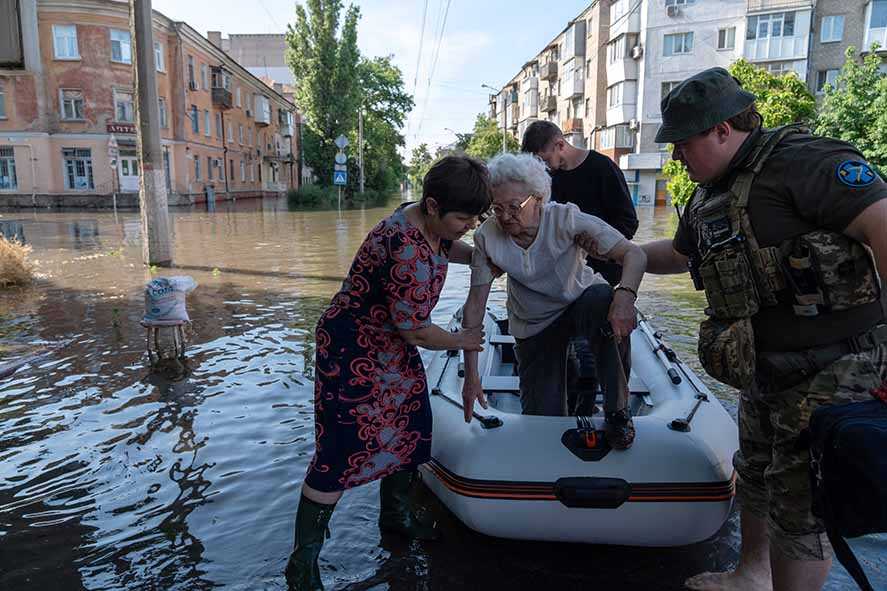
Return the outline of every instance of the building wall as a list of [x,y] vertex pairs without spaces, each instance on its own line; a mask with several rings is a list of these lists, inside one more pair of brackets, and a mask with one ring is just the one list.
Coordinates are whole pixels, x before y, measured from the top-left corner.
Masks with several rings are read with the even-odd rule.
[[[845,52],[849,46],[854,46],[858,54],[865,49],[863,46],[865,34],[865,0],[818,0],[813,14],[812,33],[810,49],[810,74],[808,78],[808,86],[811,92],[817,93],[818,71],[839,70],[845,61]],[[842,38],[838,41],[822,42],[823,21],[826,17],[840,15],[844,18]]]
[[[123,179],[123,158],[136,156],[135,122],[116,120],[114,92],[133,92],[133,66],[112,60],[110,29],[129,31],[128,4],[107,0],[79,0],[74,2],[22,0],[38,17],[30,22],[23,19],[23,35],[33,35],[35,44],[26,69],[0,70],[0,82],[6,94],[7,118],[0,120],[0,147],[12,146],[15,159],[17,188],[0,192],[0,202],[12,203],[14,194],[79,197],[89,194],[109,204],[112,195],[138,185],[138,176]],[[186,203],[203,200],[208,185],[218,193],[225,193],[225,175],[215,168],[210,180],[207,158],[216,158],[234,163],[234,176],[227,179],[231,196],[283,192],[290,186],[298,186],[298,146],[291,136],[297,131],[293,105],[249,73],[184,23],[174,23],[156,11],[154,17],[154,40],[163,44],[164,69],[156,73],[158,97],[166,100],[167,124],[160,131],[163,151],[169,156],[171,203]],[[75,191],[66,187],[63,149],[90,149],[93,187]],[[212,66],[223,66],[232,76],[232,101],[240,88],[242,105],[225,110],[212,100]],[[77,25],[78,59],[56,59],[52,25]],[[83,117],[77,121],[62,118],[61,89],[76,89],[83,93]],[[269,125],[258,125],[254,111],[246,115],[255,93],[267,97],[273,110]],[[107,146],[112,137],[118,142],[121,159],[113,169]],[[188,88],[187,57],[194,57],[196,89]],[[190,115],[192,104],[198,108],[199,132],[193,132]],[[290,113],[293,121],[282,134],[279,112]],[[217,112],[224,115],[226,134],[224,138],[216,130]],[[200,158],[200,179],[196,178],[195,158]],[[209,113],[210,134],[206,135],[205,113]],[[241,179],[240,160],[246,168],[246,181]],[[245,132],[241,143],[239,132],[241,125]],[[202,67],[206,67],[206,81],[202,75]],[[227,135],[229,124],[234,137]],[[65,203],[54,198],[51,203]]]

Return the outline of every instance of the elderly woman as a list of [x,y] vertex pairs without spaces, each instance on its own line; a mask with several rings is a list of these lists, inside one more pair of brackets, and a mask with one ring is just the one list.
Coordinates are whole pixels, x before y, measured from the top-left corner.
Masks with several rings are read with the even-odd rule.
[[[523,414],[566,416],[566,356],[571,336],[587,336],[597,355],[600,381],[605,393],[605,435],[613,448],[623,450],[631,446],[635,431],[627,408],[628,388],[615,338],[627,337],[636,326],[635,298],[647,263],[643,251],[597,217],[582,213],[575,204],[550,203],[550,178],[541,160],[530,154],[501,154],[488,163],[493,191],[493,215],[475,232],[470,291],[463,311],[463,327],[480,327],[494,274],[492,265],[508,274],[507,305],[511,335],[515,336]],[[466,350],[463,395],[466,422],[470,420],[475,400],[487,407],[477,367],[477,352]],[[585,264],[586,252],[577,242],[593,250],[587,254],[616,261],[623,266],[622,283],[615,288]]]
[[429,321],[444,283],[449,262],[470,263],[472,247],[457,240],[476,226],[478,216],[489,208],[491,196],[488,173],[484,164],[471,158],[451,156],[438,161],[424,176],[422,201],[402,206],[373,229],[358,250],[346,280],[319,321],[316,330],[315,421],[315,452],[304,481],[296,520],[294,549],[285,570],[290,591],[323,589],[317,563],[333,508],[345,490],[381,479],[379,528],[419,540],[438,537],[433,523],[416,516],[409,504],[409,494],[418,466],[430,459],[432,422],[427,380],[417,346],[433,350],[479,351],[484,337],[479,327],[452,333]]

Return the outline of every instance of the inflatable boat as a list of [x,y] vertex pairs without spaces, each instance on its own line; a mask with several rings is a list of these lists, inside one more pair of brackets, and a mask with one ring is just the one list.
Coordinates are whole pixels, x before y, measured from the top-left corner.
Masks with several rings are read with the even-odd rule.
[[[588,417],[522,416],[512,336],[508,335],[504,312],[488,310],[485,319],[486,342],[478,364],[490,408],[476,406],[472,423],[465,424],[461,396],[464,368],[458,351],[425,352],[434,421],[432,459],[421,467],[425,483],[462,522],[477,532],[503,538],[644,546],[679,546],[706,540],[718,531],[730,514],[736,484],[732,458],[738,444],[737,425],[701,380],[673,352],[644,318],[632,337],[632,371],[629,382],[630,406],[636,429],[635,443],[627,452],[610,449],[603,435],[603,412]],[[450,323],[451,331],[460,328],[459,312]]]

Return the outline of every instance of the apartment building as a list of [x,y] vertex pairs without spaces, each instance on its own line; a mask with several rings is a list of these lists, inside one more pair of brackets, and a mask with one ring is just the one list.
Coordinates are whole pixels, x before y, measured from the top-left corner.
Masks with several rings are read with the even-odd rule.
[[254,75],[260,78],[269,78],[281,84],[294,85],[294,77],[285,60],[286,44],[285,34],[229,34],[226,38],[222,38],[222,33],[218,31],[208,31],[207,36],[210,41],[222,49],[233,59]]
[[[13,23],[21,34],[0,48],[0,205],[108,206],[114,200],[120,205],[136,205],[140,170],[136,152],[135,103],[128,4],[111,0],[25,0],[1,4],[0,22]],[[154,51],[164,169],[172,205],[204,201],[209,194],[222,198],[278,194],[298,185],[298,142],[294,142],[295,106],[261,81],[187,25],[154,12]]]

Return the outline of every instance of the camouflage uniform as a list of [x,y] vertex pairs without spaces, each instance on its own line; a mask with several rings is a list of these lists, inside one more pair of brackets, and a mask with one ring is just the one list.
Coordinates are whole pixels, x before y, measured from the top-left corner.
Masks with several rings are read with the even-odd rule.
[[811,414],[819,405],[844,403],[871,399],[870,391],[887,380],[887,345],[883,344],[874,349],[844,356],[802,383],[782,391],[764,392],[756,385],[741,393],[739,416],[740,449],[734,457],[734,464],[740,479],[736,494],[743,508],[758,517],[767,520],[771,533],[770,540],[785,556],[798,560],[823,560],[831,556],[831,549],[821,524],[810,512],[809,450],[800,435],[808,425]]

